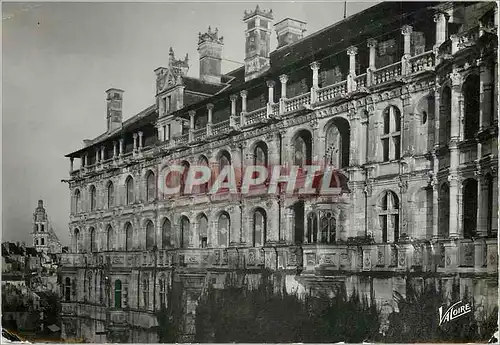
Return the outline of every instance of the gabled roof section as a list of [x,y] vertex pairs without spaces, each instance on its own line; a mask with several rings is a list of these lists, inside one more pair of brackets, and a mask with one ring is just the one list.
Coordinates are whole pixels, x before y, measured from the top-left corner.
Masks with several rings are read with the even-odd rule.
[[146,124],[156,121],[158,117],[158,113],[156,110],[156,105],[152,105],[139,113],[131,117],[123,122],[122,127],[113,131],[109,133],[104,133],[92,140],[90,145],[66,155],[65,157],[79,157],[79,155],[88,149],[88,148],[104,142],[110,140],[118,138],[125,133],[130,132],[136,129],[140,128]]

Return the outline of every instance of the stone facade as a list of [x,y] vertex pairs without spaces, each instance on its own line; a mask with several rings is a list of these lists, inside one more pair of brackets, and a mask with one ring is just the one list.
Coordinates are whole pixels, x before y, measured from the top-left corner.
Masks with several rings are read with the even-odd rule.
[[[100,136],[72,155],[69,185],[72,203],[69,228],[72,240],[72,253],[63,254],[63,337],[100,341],[156,342],[154,312],[167,303],[166,290],[181,282],[185,340],[193,340],[195,304],[201,290],[209,284],[223,286],[228,274],[237,270],[255,276],[262,267],[286,272],[285,284],[288,291],[331,290],[339,284],[374,298],[386,313],[394,309],[392,291],[404,293],[406,275],[442,281],[448,292],[453,283],[460,283],[461,293],[471,292],[478,310],[491,310],[497,305],[498,267],[497,259],[498,145],[497,90],[493,76],[497,75],[496,3],[473,7],[447,2],[431,9],[422,4],[404,3],[402,11],[419,14],[397,24],[387,22],[385,35],[373,33],[380,41],[349,37],[346,42],[332,42],[324,33],[339,37],[352,20],[361,23],[369,18],[385,19],[401,10],[400,3],[384,3],[297,42],[290,42],[271,54],[261,51],[270,68],[237,70],[221,77],[221,85],[196,84],[212,94],[192,103],[184,102],[186,94],[194,94],[192,80],[187,77],[187,60],[174,60],[172,51],[168,68],[157,69],[157,104],[123,123],[120,130]],[[186,165],[207,164],[217,169],[228,160],[234,167],[248,166],[263,158],[266,165],[299,164],[306,161],[330,163],[340,171],[343,183],[341,195],[302,199],[257,191],[236,197],[228,194],[163,197],[157,183],[162,169],[179,161]],[[257,9],[243,19],[266,18],[260,44],[266,46],[272,13]],[[403,42],[398,56],[391,55],[392,42]],[[301,46],[319,48],[313,58],[309,52],[300,55]],[[73,169],[73,158],[82,158],[81,168]],[[289,44],[294,44],[294,53],[286,55]]]

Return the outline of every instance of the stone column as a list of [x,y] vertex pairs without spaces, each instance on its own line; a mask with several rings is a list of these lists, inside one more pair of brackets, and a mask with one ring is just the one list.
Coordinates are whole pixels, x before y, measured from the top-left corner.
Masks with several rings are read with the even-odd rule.
[[409,63],[410,55],[411,57],[411,40],[412,26],[408,25],[404,25],[401,30],[401,33],[404,37],[404,50],[402,58],[402,75],[406,75],[411,73],[411,67]]
[[[433,194],[433,229],[432,239],[436,240],[439,236],[439,184],[436,175],[434,175],[431,182],[432,186]],[[434,161],[435,167],[438,163],[438,159],[434,151],[433,154]]]
[[231,109],[231,116],[236,116],[236,106],[237,94],[232,94],[234,95],[230,95]]
[[[458,213],[459,215],[459,204],[458,200],[459,184],[458,176],[456,170],[452,173],[450,170],[450,175],[447,177],[450,185],[449,190],[450,203],[449,201],[450,208],[449,229],[449,238],[458,238],[459,236],[458,228],[459,224]],[[455,150],[456,148],[456,143],[452,143],[455,144]]]
[[273,80],[268,80],[266,83],[266,84],[268,88],[268,104],[274,104],[274,91],[275,81]]
[[478,180],[478,185],[477,194],[478,192],[477,201],[478,201],[477,208],[477,226],[476,233],[478,237],[486,237],[488,229],[487,230],[488,212],[488,182],[484,174],[481,173],[481,171],[476,171],[476,176]]
[[207,134],[208,136],[212,134],[212,114],[214,106],[212,103],[208,103],[210,104],[207,104],[208,115],[207,130]]
[[140,131],[138,133],[138,141],[139,151],[141,151],[143,147],[143,133],[144,132]]
[[242,99],[242,108],[240,116],[240,126],[246,125],[245,124],[245,117],[247,110],[247,96],[248,94],[246,90],[242,90],[240,93],[240,95]]
[[85,168],[87,164],[86,159],[86,154],[83,154],[81,157],[81,165],[82,169],[84,166]]
[[72,156],[70,159],[70,173],[72,173],[74,169],[74,159]]
[[[280,220],[278,214],[279,216],[279,205],[278,200],[275,196],[271,198],[271,203],[268,215],[271,217],[268,216],[267,233],[267,238],[268,242],[277,242],[279,239],[279,224]],[[268,206],[270,205],[265,205]]]
[[479,115],[480,119],[480,130],[487,128],[492,124],[491,118],[492,114],[492,109],[491,105],[492,99],[492,86],[491,82],[492,80],[491,65],[483,59],[480,63],[480,111]]
[[121,138],[119,140],[119,156],[122,156],[124,151],[124,140],[125,139]]
[[354,46],[351,46],[347,48],[347,54],[349,57],[349,73],[347,77],[347,91],[350,92],[354,91],[356,88],[355,81],[354,79],[356,75],[356,55],[358,52],[358,48]]
[[280,74],[281,90],[281,96],[279,102],[279,113],[282,114],[285,112],[285,100],[287,97],[287,88],[288,76],[285,74],[281,75]]
[[137,149],[137,137],[138,137],[137,133],[133,133],[133,151],[135,152]]
[[99,163],[100,159],[99,158],[99,149],[97,148],[95,148],[95,164]]
[[113,159],[116,159],[117,155],[117,142],[115,141],[113,141]]
[[197,113],[193,110],[191,110],[188,112],[190,120],[189,135],[189,142],[192,142],[194,139],[195,120],[195,113]]
[[375,39],[371,38],[367,40],[367,46],[369,49],[369,66],[367,70],[367,86],[371,86],[373,83],[373,73],[376,69],[376,50],[377,42]]
[[434,20],[436,23],[436,45],[434,45],[438,48],[441,44],[445,42],[447,38],[447,24],[449,17],[450,16],[446,13],[442,12],[437,12],[434,16]]
[[313,62],[310,64],[310,68],[311,68],[313,73],[312,78],[311,99],[311,103],[315,103],[317,100],[317,91],[319,88],[319,73],[320,63],[318,62]]
[[101,161],[104,161],[105,159],[105,146],[103,146],[105,145],[101,146]]
[[364,140],[360,140],[359,134],[360,126],[360,118],[357,111],[353,109],[351,113],[350,119],[351,127],[350,150],[349,154],[350,156],[349,162],[349,166],[359,166],[360,162],[359,152],[361,151],[359,147],[360,144],[364,144]]

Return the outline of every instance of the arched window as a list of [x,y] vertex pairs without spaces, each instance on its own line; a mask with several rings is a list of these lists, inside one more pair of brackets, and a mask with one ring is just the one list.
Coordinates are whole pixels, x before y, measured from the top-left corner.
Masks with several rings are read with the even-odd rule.
[[327,163],[338,169],[347,167],[349,164],[350,136],[349,122],[342,118],[335,118],[332,122],[326,133],[326,153]]
[[167,307],[166,290],[166,279],[163,275],[159,280],[159,295],[160,305],[160,309],[164,309]]
[[96,190],[95,186],[92,185],[90,188],[90,207],[91,211],[95,211],[96,209],[97,198],[96,197]]
[[189,219],[185,216],[182,216],[180,220],[180,232],[181,238],[180,240],[181,248],[187,248],[189,245],[190,224],[190,223]]
[[126,181],[126,204],[129,205],[134,203],[135,202],[134,189],[134,182],[133,178],[129,176]]
[[439,226],[438,233],[441,238],[448,238],[449,234],[450,206],[450,199],[449,188],[448,184],[444,183],[440,186],[439,195],[439,207],[438,211],[439,217]]
[[320,223],[321,229],[320,243],[335,243],[336,239],[336,227],[337,229],[336,219],[331,212],[322,212],[321,217]]
[[[206,182],[206,183],[199,185],[198,189],[200,194],[207,194],[209,191],[209,183],[211,182]],[[209,163],[207,158],[204,156],[200,156],[198,163],[199,165],[205,167],[209,167]]]
[[106,250],[109,251],[113,250],[113,241],[114,237],[113,228],[109,225],[108,225],[106,233]]
[[114,205],[114,186],[112,182],[110,181],[107,186],[107,208],[112,208]]
[[294,152],[293,161],[296,166],[302,167],[306,165],[311,164],[312,158],[312,137],[310,132],[306,130],[302,130],[297,134],[293,144],[293,148]]
[[206,248],[208,243],[208,221],[207,217],[203,214],[199,216],[198,221],[199,244],[201,248]]
[[400,153],[401,149],[400,144],[400,136],[401,132],[400,129],[401,115],[400,110],[394,106],[390,106],[384,110],[383,115],[383,133],[381,137],[383,153],[383,161],[388,161],[400,158]]
[[475,235],[477,227],[477,195],[478,185],[476,180],[470,178],[463,181],[463,234],[464,238],[471,238]]
[[262,141],[261,141],[255,146],[254,153],[254,165],[261,166],[267,166],[268,164],[268,149],[266,144]]
[[162,228],[162,248],[164,249],[172,247],[171,230],[171,224],[170,220],[167,218],[163,221]]
[[451,90],[449,86],[445,86],[442,91],[440,100],[439,119],[439,143],[442,145],[446,145],[449,143],[451,136]]
[[486,188],[487,196],[486,195],[487,201],[487,224],[486,222],[488,236],[491,236],[493,227],[493,202],[494,184],[492,175],[488,174],[485,177]]
[[385,191],[382,195],[379,201],[379,222],[382,233],[382,243],[393,242],[397,242],[399,239],[399,200],[397,196],[394,192],[390,191]]
[[218,222],[218,245],[221,247],[227,247],[229,246],[230,236],[230,217],[228,213],[227,212],[223,212],[219,215]]
[[97,238],[95,229],[93,227],[89,229],[90,237],[90,252],[96,252],[97,250]]
[[74,253],[79,253],[80,247],[80,233],[79,229],[75,229],[74,231],[73,240],[73,249]]
[[64,290],[65,302],[69,302],[71,299],[71,281],[69,277],[68,276],[65,280]]
[[76,189],[74,195],[74,203],[75,213],[77,213],[77,214],[81,212],[81,194],[79,189]]
[[307,219],[307,242],[310,243],[316,243],[317,241],[318,227],[317,215],[312,212],[308,214]]
[[[229,153],[225,150],[223,150],[220,154],[218,162],[219,166],[219,173],[223,171],[225,167],[226,167],[231,165],[231,157]],[[226,176],[222,183],[226,183],[230,181],[228,176]],[[220,191],[225,191],[228,189],[226,188],[221,188]],[[227,175],[232,174],[232,170],[229,170]]]
[[257,247],[261,246],[265,244],[267,239],[267,216],[265,210],[261,208],[257,208],[254,212],[253,217],[253,247]]
[[132,250],[133,233],[133,229],[131,223],[127,223],[126,227],[125,228],[125,251],[129,251]]
[[153,250],[153,249],[155,245],[155,231],[153,222],[149,221],[148,220],[146,227],[146,250]]
[[467,77],[466,81],[464,83],[463,90],[465,114],[464,119],[464,139],[474,139],[475,136],[479,129],[480,96],[479,92],[480,90],[480,86],[479,75],[474,74]]
[[150,279],[147,278],[143,279],[143,289],[142,287],[143,295],[143,305],[145,309],[149,309],[149,280]]
[[147,176],[147,187],[146,194],[147,192],[146,198],[147,202],[151,202],[155,200],[156,198],[156,181],[155,174],[151,171],[150,171]]
[[121,280],[115,280],[114,299],[114,306],[116,309],[120,309],[122,306],[122,284]]

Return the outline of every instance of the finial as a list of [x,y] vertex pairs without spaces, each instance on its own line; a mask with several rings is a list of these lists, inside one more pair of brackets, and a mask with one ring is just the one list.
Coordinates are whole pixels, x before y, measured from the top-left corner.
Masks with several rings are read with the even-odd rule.
[[169,55],[173,56],[174,54],[173,48],[171,46],[169,50]]
[[254,11],[259,12],[260,10],[259,6],[257,3],[256,10]]

